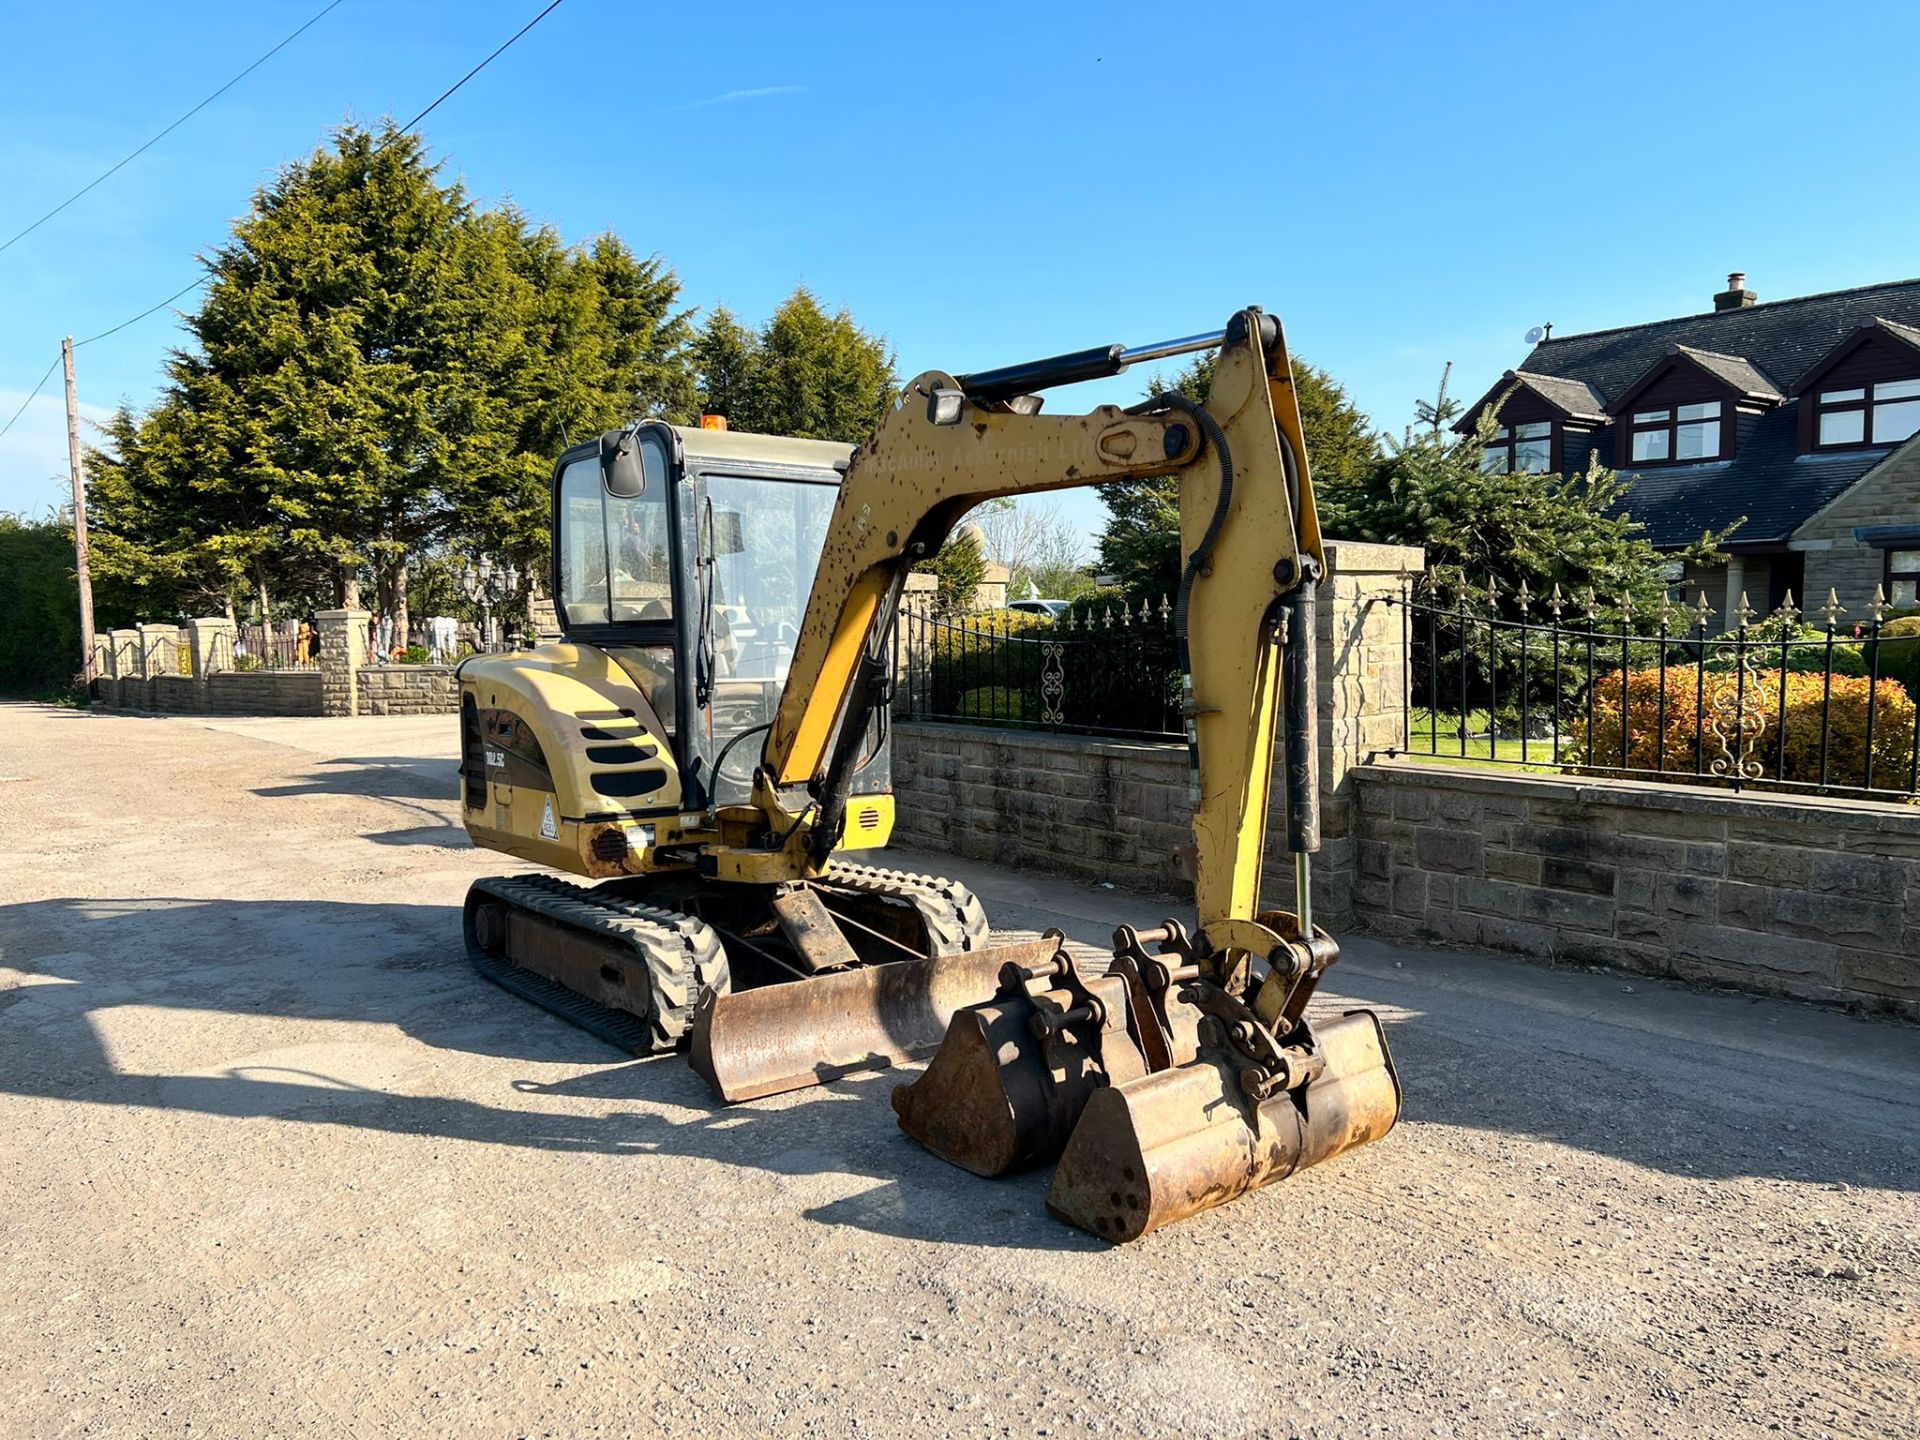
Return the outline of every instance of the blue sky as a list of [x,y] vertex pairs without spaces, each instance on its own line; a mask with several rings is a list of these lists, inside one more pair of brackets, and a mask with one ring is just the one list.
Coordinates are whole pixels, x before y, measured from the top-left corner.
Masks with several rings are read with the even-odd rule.
[[[1765,300],[1920,274],[1920,212],[1911,75],[1920,8],[1910,4],[1794,5],[996,5],[842,8],[752,3],[691,7],[570,0],[427,121],[430,144],[481,198],[511,198],[573,240],[610,228],[674,265],[690,302],[761,318],[799,281],[891,339],[903,376],[931,367],[962,371],[1110,341],[1134,343],[1213,327],[1247,301],[1281,313],[1296,351],[1331,369],[1382,427],[1399,428],[1450,358],[1469,396],[1523,356],[1526,329],[1551,320],[1559,334],[1702,310],[1735,268]],[[196,277],[195,252],[218,242],[257,186],[342,120],[412,115],[541,7],[537,0],[348,0],[293,45],[98,189],[0,257],[0,423],[14,410],[69,332],[86,337],[146,308]],[[0,234],[9,234],[138,144],[318,9],[321,0],[73,1],[13,8],[0,61]],[[178,327],[165,312],[80,352],[80,395],[87,414],[150,400]],[[40,513],[61,499],[64,446],[57,377],[0,445],[0,508]],[[1132,398],[1144,376],[1062,393],[1052,404]],[[1097,501],[1071,501],[1077,523],[1098,524]]]

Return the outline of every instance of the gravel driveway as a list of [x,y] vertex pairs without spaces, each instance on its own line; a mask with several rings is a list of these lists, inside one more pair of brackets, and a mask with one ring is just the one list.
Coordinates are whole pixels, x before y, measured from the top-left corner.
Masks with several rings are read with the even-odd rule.
[[[1790,1005],[1352,939],[1334,982],[1386,1017],[1407,1091],[1406,1120],[1385,1142],[1119,1250],[1048,1219],[1043,1175],[990,1184],[942,1165],[899,1135],[881,1076],[723,1110],[677,1058],[636,1062],[475,979],[459,954],[458,904],[470,878],[517,867],[466,847],[453,800],[452,720],[246,721],[141,718],[0,708],[0,1431],[12,1436],[366,1436],[1915,1436],[1920,1390],[1920,1030]],[[1154,921],[1162,904],[1062,881],[918,856],[975,884],[1002,929],[1054,924],[1097,945],[1119,920]]]

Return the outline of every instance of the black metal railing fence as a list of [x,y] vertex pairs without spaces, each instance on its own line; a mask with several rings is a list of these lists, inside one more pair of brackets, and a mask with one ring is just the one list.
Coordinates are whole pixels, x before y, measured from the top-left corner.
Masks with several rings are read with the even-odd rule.
[[1665,597],[1649,610],[1624,595],[1608,604],[1588,590],[1577,598],[1463,585],[1442,586],[1429,574],[1395,597],[1412,684],[1396,754],[1616,777],[1879,798],[1908,798],[1920,792],[1920,617],[1895,617],[1881,592],[1855,624],[1832,593],[1813,623],[1788,596],[1764,618],[1742,598],[1730,629],[1720,630],[1704,592],[1690,607]]
[[907,718],[1150,740],[1183,739],[1180,665],[1170,603],[1083,607],[1051,619],[1014,612],[942,615],[921,607],[903,611],[899,621],[897,699],[899,712]]
[[303,670],[317,668],[319,661],[319,640],[317,632],[311,624],[298,621],[285,621],[269,625],[256,622],[243,622],[231,630],[216,631],[209,648],[208,667],[212,673],[261,670]]

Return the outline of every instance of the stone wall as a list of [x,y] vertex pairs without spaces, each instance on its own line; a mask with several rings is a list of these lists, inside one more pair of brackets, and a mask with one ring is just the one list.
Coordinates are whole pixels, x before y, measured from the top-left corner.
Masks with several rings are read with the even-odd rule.
[[147,713],[285,716],[316,716],[321,714],[321,678],[318,671],[248,671],[215,673],[202,679],[177,675],[102,677],[95,681],[95,703],[101,707]]
[[1885,552],[1855,539],[1855,528],[1920,526],[1920,437],[1903,446],[1795,532],[1790,546],[1805,553],[1805,596],[1795,597],[1803,609],[1813,610],[1825,601],[1830,589],[1837,592],[1850,621],[1864,621],[1868,605],[1884,578]]
[[[157,713],[252,715],[384,715],[452,713],[458,710],[458,690],[451,666],[372,666],[365,663],[366,612],[335,610],[317,616],[320,642],[315,669],[232,671],[234,623],[216,618],[189,620],[183,637],[179,627],[148,625],[103,637],[95,649],[99,673],[93,692],[99,706]],[[190,674],[176,673],[184,650]]]
[[[1163,893],[1192,893],[1173,865],[1175,849],[1192,844],[1188,755],[1182,744],[1146,744],[1080,736],[933,723],[899,723],[895,729],[894,766],[901,840],[1010,865],[1028,865]],[[1350,924],[1353,917],[1353,768],[1400,739],[1408,682],[1401,613],[1388,603],[1423,566],[1419,549],[1329,541],[1328,572],[1316,607],[1322,850],[1314,868],[1316,914],[1327,924]],[[1293,875],[1283,842],[1284,792],[1281,765],[1275,764],[1264,892],[1271,904],[1291,907]]]
[[403,665],[388,666],[366,665],[359,668],[358,678],[358,713],[362,715],[410,715],[458,712],[459,690],[453,666]]
[[1175,870],[1174,849],[1191,843],[1187,758],[1184,746],[1141,744],[1077,736],[926,722],[895,722],[892,745],[897,811],[895,842],[931,848],[1012,867],[1035,867],[1135,889],[1171,893],[1187,889]]
[[1865,1002],[1920,1017],[1920,809],[1892,804],[1748,795],[1695,787],[1493,773],[1420,764],[1380,764],[1357,769],[1355,910],[1367,927],[1394,938],[1444,941],[1820,1000]]

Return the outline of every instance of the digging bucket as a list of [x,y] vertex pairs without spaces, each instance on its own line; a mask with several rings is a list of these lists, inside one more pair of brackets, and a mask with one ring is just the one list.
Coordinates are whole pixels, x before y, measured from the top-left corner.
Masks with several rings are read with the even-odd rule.
[[1325,1067],[1302,1088],[1256,1101],[1244,1091],[1239,1063],[1225,1050],[1204,1047],[1196,1060],[1091,1094],[1061,1158],[1046,1204],[1057,1217],[1103,1238],[1122,1242],[1219,1205],[1388,1133],[1402,1108],[1400,1087],[1380,1022],[1370,1011],[1357,1010],[1311,1028]]
[[703,995],[693,1017],[689,1061],[720,1098],[729,1102],[749,1100],[824,1083],[850,1073],[889,1067],[939,1047],[956,1012],[992,997],[1002,967],[1009,963],[1033,965],[1052,955],[1058,941],[1046,938],[1002,944],[958,955],[852,968],[721,996]]
[[1110,1019],[1100,1022],[1048,1023],[1069,1013],[1076,997],[1065,992],[1000,997],[957,1013],[935,1057],[919,1079],[894,1089],[893,1104],[904,1132],[944,1160],[990,1179],[1057,1158],[1090,1096],[1105,1084],[1146,1074],[1146,1062],[1125,1028],[1128,999],[1120,980],[1105,977],[1088,982],[1087,992],[1099,998]]

